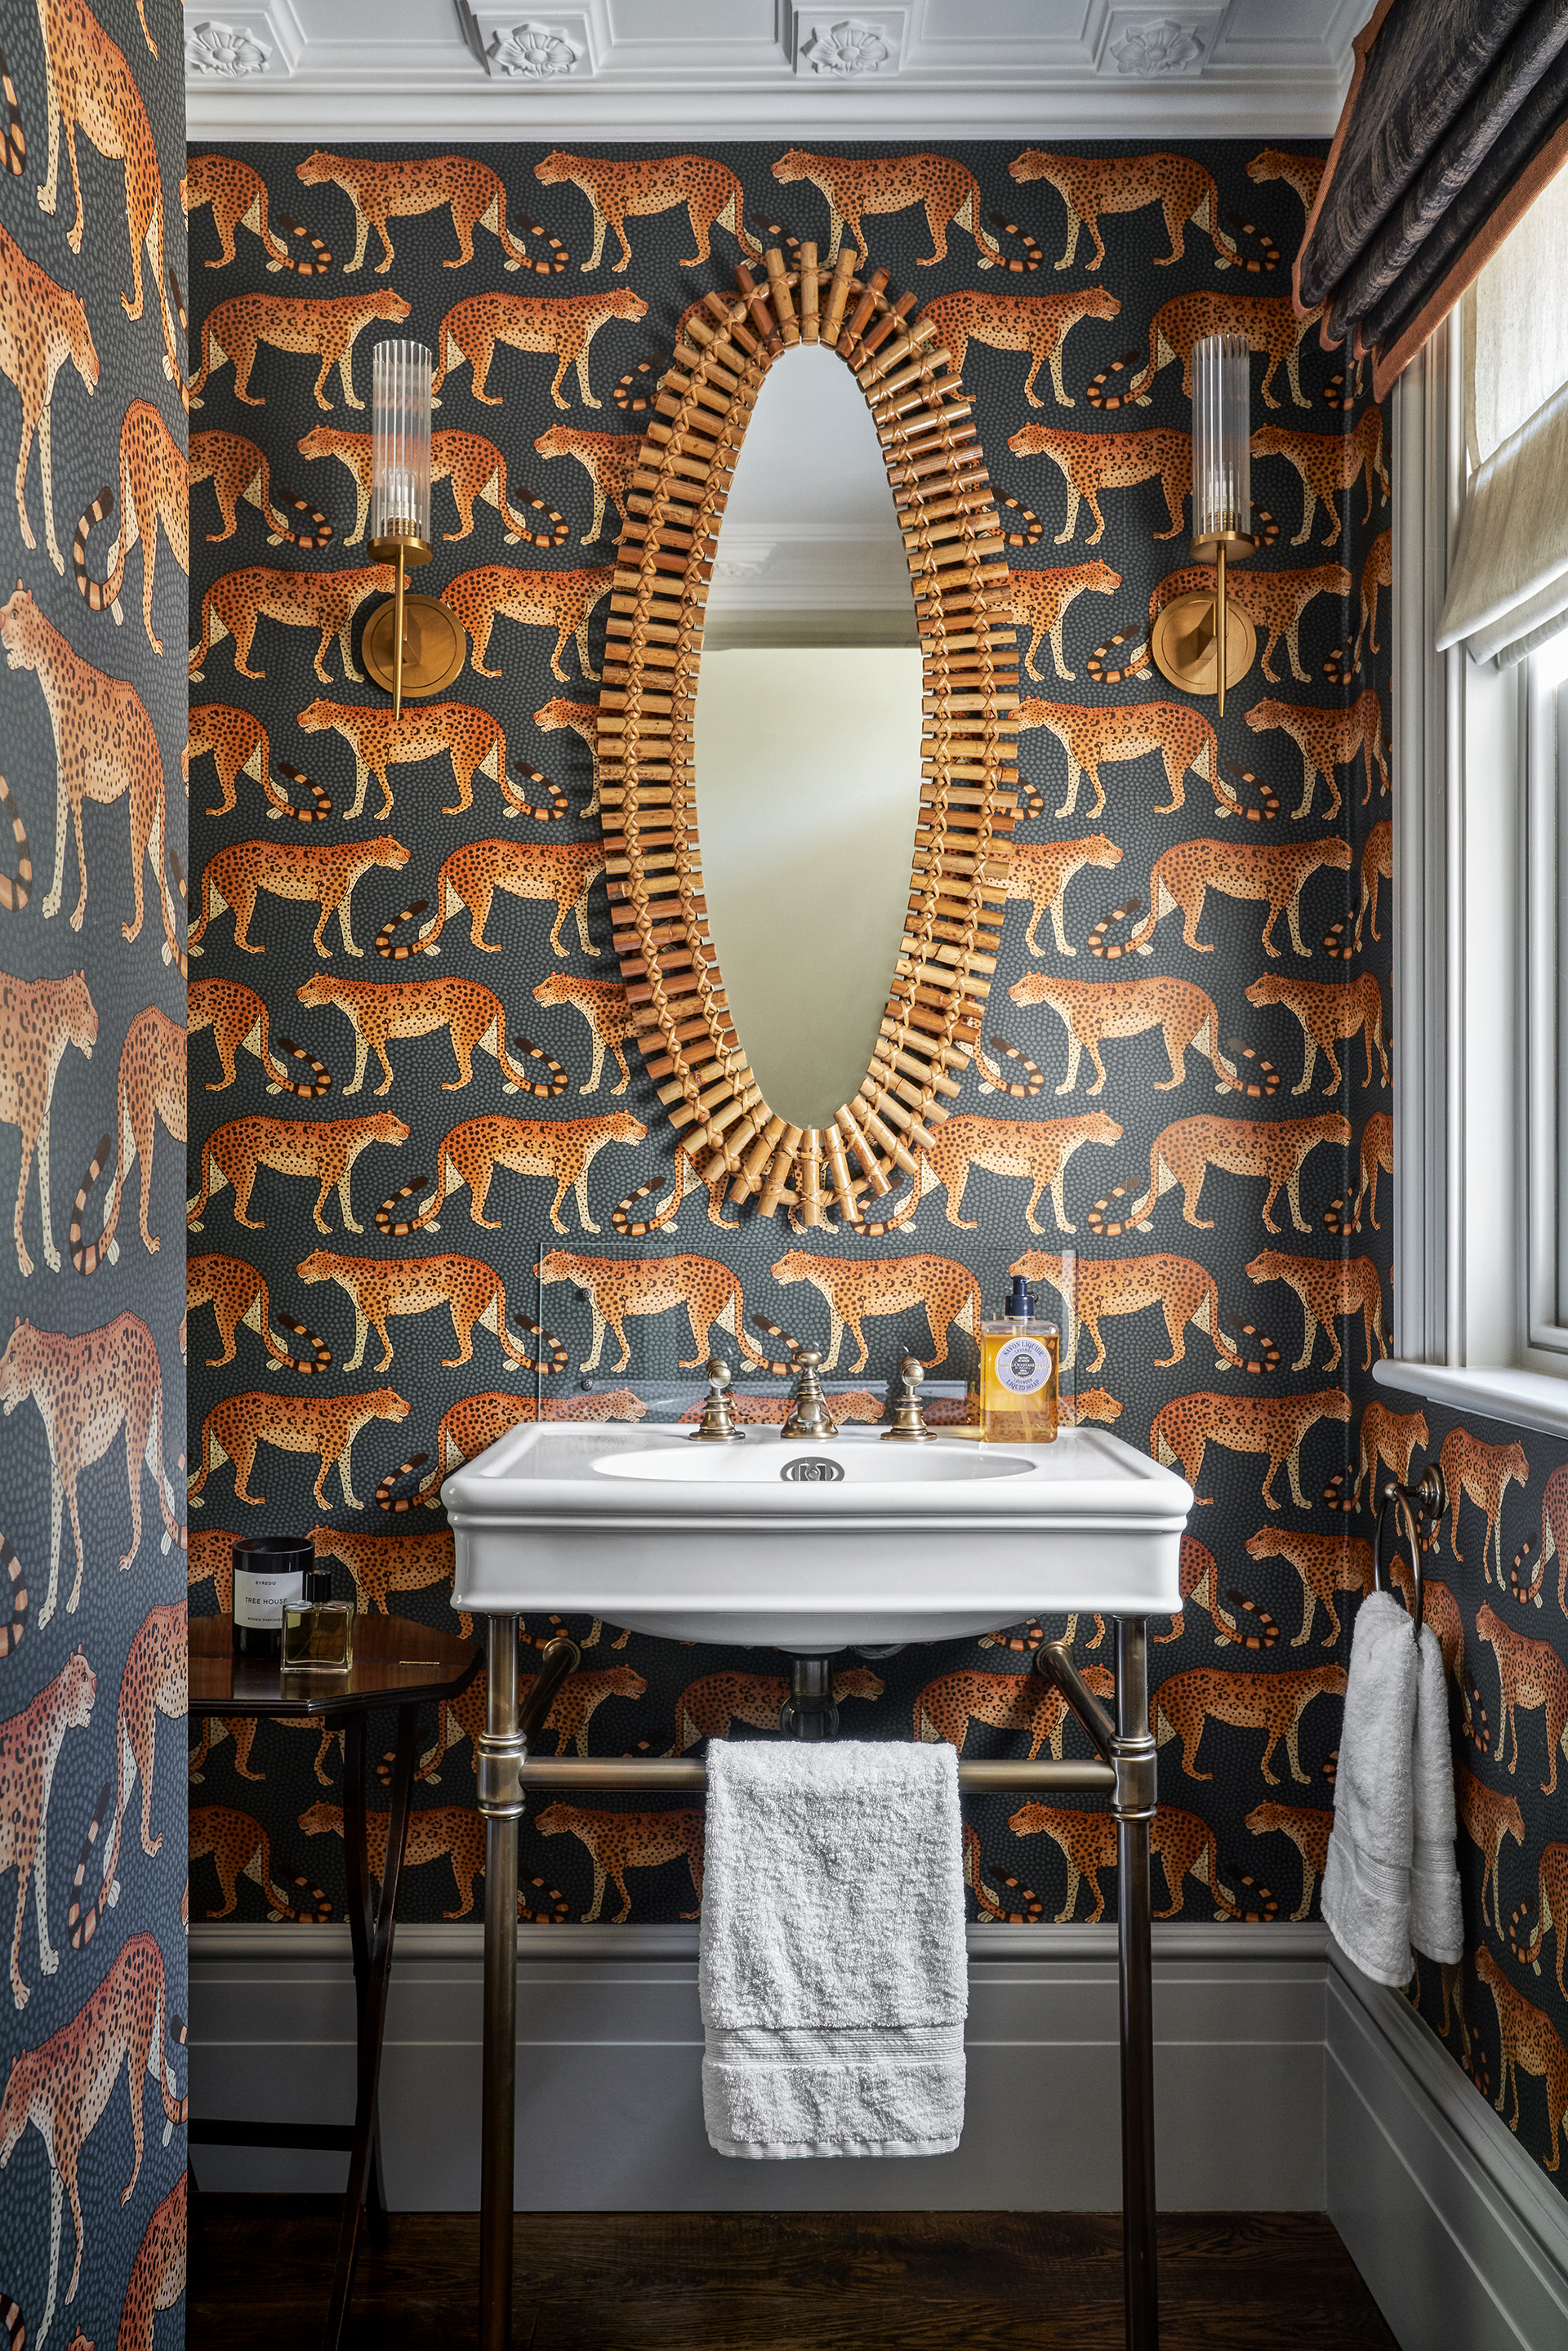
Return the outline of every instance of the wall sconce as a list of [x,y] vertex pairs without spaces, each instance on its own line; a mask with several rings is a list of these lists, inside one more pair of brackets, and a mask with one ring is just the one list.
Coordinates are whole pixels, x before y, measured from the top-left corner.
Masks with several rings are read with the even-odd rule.
[[1256,653],[1256,632],[1250,617],[1228,604],[1226,582],[1227,562],[1249,557],[1260,542],[1250,528],[1249,345],[1246,337],[1227,333],[1203,338],[1194,347],[1192,364],[1193,402],[1193,558],[1216,567],[1213,594],[1199,590],[1176,598],[1161,610],[1151,636],[1151,653],[1161,673],[1173,685],[1196,695],[1218,694],[1218,714],[1224,716],[1226,688],[1246,676]]
[[371,517],[371,553],[396,569],[394,595],[373,612],[361,642],[364,667],[372,678],[393,695],[393,719],[400,718],[403,695],[428,695],[446,686],[463,667],[467,643],[462,627],[436,598],[405,593],[405,571],[431,560],[431,353],[420,344],[385,340],[374,347],[372,369],[372,478]]

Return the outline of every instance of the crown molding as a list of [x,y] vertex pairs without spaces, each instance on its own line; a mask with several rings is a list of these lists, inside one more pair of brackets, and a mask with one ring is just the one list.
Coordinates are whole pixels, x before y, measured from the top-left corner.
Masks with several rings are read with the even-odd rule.
[[[1009,5],[997,17],[944,0],[735,0],[719,17],[678,0],[611,7],[611,0],[236,0],[228,20],[247,22],[276,45],[266,72],[187,77],[188,125],[192,141],[570,142],[723,141],[920,141],[1231,137],[1268,143],[1332,136],[1350,77],[1350,39],[1364,0],[1300,0],[1285,26],[1222,0],[1092,0],[1039,6],[1035,24]],[[866,58],[860,69],[831,69],[857,52]]]
[[622,72],[537,86],[490,78],[477,62],[464,58],[455,72],[448,51],[420,44],[422,61],[369,70],[358,61],[319,70],[314,44],[309,66],[279,82],[193,80],[187,86],[189,138],[194,142],[270,141],[350,142],[396,139],[489,142],[744,141],[924,141],[1154,138],[1235,138],[1264,143],[1333,136],[1346,77],[1323,68],[1281,79],[1278,71],[1219,67],[1177,83],[1078,70],[1029,80],[1005,70],[937,76],[907,68],[884,89],[856,86],[827,91],[789,69],[772,88],[741,77]]

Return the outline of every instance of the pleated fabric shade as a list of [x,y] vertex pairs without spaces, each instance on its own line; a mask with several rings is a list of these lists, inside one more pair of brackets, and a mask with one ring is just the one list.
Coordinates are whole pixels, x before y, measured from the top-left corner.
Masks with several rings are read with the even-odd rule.
[[1324,345],[1345,343],[1374,360],[1374,392],[1380,399],[1568,157],[1568,0],[1381,0],[1355,41],[1353,79],[1292,277],[1299,315],[1321,313]]
[[1467,433],[1470,473],[1436,646],[1463,643],[1472,657],[1508,667],[1568,628],[1568,176],[1566,172],[1549,188],[1487,265],[1463,303]]

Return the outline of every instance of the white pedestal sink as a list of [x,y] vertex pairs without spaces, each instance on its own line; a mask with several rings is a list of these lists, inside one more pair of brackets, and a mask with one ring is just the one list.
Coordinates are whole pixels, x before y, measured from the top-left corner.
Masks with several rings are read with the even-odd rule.
[[528,1793],[576,1789],[701,1796],[707,1772],[696,1759],[534,1759],[527,1751],[578,1651],[564,1638],[547,1647],[523,1716],[518,1712],[517,1619],[566,1612],[693,1643],[768,1645],[795,1653],[794,1689],[827,1685],[826,1656],[838,1648],[969,1636],[1050,1612],[1095,1611],[1115,1619],[1115,1721],[1080,1681],[1063,1647],[1040,1656],[1100,1750],[1098,1759],[959,1763],[960,1787],[972,1792],[1108,1796],[1117,1823],[1125,2269],[1129,2351],[1154,2351],[1156,2338],[1149,1833],[1156,1804],[1156,1755],[1149,1721],[1146,1618],[1180,1608],[1179,1547],[1193,1493],[1185,1482],[1097,1427],[1065,1431],[1051,1447],[983,1447],[967,1439],[893,1445],[873,1430],[844,1431],[830,1441],[790,1442],[755,1427],[741,1445],[695,1444],[685,1431],[532,1424],[515,1429],[445,1480],[442,1493],[455,1535],[455,1605],[487,1616],[487,1727],[477,1742],[478,1799],[486,1822],[481,2332],[484,2351],[504,2351],[510,2339],[516,2026],[517,1820]]
[[1193,1493],[1184,1481],[1100,1428],[1065,1430],[1053,1446],[987,1447],[966,1440],[886,1444],[876,1430],[844,1431],[832,1442],[784,1443],[772,1430],[752,1431],[743,1446],[694,1444],[685,1431],[534,1425],[517,1428],[446,1479],[442,1493],[455,1536],[455,1606],[484,1614],[582,1613],[639,1632],[717,1645],[767,1645],[813,1655],[848,1646],[964,1637],[1051,1611],[1143,1617],[1179,1609],[1179,1544]]

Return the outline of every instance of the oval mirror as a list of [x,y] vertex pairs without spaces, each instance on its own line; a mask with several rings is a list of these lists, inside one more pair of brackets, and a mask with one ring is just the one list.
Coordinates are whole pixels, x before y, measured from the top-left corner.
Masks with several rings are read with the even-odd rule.
[[964,388],[926,326],[911,328],[874,279],[862,287],[847,245],[830,279],[807,245],[794,268],[769,252],[766,289],[738,271],[739,296],[709,295],[688,311],[639,460],[614,580],[599,729],[607,876],[629,1008],[648,1065],[698,1176],[813,1226],[830,1202],[851,1219],[917,1166],[976,1045],[1003,913],[1015,796],[1016,666],[1004,541]]
[[920,802],[922,653],[903,538],[875,428],[857,382],[835,353],[818,345],[786,350],[763,382],[734,474],[709,586],[695,724],[696,799],[708,917],[736,1029],[763,1096],[789,1123],[822,1130],[855,1091],[873,1056],[902,940]]

